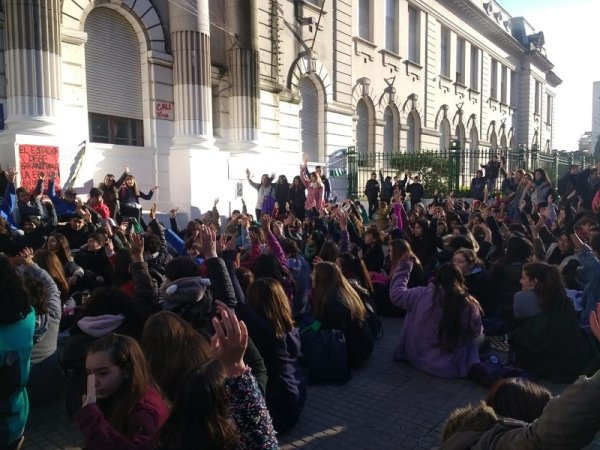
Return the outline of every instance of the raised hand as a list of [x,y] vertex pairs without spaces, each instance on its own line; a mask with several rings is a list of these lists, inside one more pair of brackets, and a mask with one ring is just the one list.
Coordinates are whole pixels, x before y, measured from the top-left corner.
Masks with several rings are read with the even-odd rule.
[[265,235],[269,233],[271,229],[270,226],[272,220],[269,214],[264,214],[261,219],[261,226]]
[[215,358],[222,364],[227,377],[234,377],[243,374],[246,368],[243,358],[248,342],[248,332],[244,323],[238,320],[234,312],[223,303],[216,300],[217,310],[217,316],[213,317],[212,321],[215,332],[211,339],[211,344]]
[[250,176],[250,170],[247,168],[245,172],[247,177],[249,178]]
[[95,375],[91,372],[87,377],[87,388],[86,393],[82,397],[82,407],[92,404],[96,403],[96,396],[95,379]]
[[9,183],[13,184],[17,174],[18,174],[18,170],[17,172],[16,168],[9,168],[5,173],[8,183]]
[[151,221],[156,220],[156,217],[157,207],[156,203],[153,203],[152,207],[150,209],[149,214]]
[[201,246],[200,253],[207,259],[213,258],[217,257],[216,244],[216,234],[215,230],[211,227],[203,225],[200,231],[199,236],[201,240]]
[[342,211],[339,211],[338,213],[338,217],[340,228],[342,231],[347,230],[348,217],[346,213]]
[[131,245],[130,247],[130,251],[132,262],[143,262],[144,245],[144,241],[143,236],[139,235],[135,233],[131,233],[130,236]]
[[173,219],[175,219],[179,208],[177,207],[175,208],[170,210],[170,217]]

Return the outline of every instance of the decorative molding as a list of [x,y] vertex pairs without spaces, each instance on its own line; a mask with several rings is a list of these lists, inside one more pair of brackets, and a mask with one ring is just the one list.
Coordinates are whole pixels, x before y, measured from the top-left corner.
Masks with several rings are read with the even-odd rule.
[[413,78],[413,81],[420,80],[423,69],[423,66],[412,61],[407,59],[404,63],[406,67],[406,75]]
[[385,49],[382,49],[378,51],[382,57],[382,63],[384,67],[391,66],[395,72],[399,71],[402,58],[397,54],[389,51]]
[[363,56],[367,57],[370,61],[374,61],[374,53],[377,45],[369,41],[355,35],[352,39],[354,43],[355,49],[355,55],[359,56]]

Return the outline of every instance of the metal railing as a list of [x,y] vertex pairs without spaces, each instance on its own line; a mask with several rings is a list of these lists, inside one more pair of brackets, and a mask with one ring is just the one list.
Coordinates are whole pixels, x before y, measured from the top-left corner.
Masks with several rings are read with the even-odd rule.
[[[455,145],[448,149],[434,149],[422,150],[417,153],[365,153],[356,151],[352,146],[342,152],[337,152],[335,161],[330,160],[328,167],[330,178],[347,178],[349,198],[363,197],[364,188],[373,171],[377,172],[378,180],[380,170],[384,176],[398,176],[403,179],[405,170],[409,172],[410,176],[419,175],[427,197],[432,197],[436,190],[443,193],[454,191],[459,195],[467,196],[471,181],[478,170],[484,170],[481,166],[486,165],[496,153],[501,156],[504,171],[510,172],[520,168],[531,173],[538,168],[543,168],[555,187],[560,177],[574,164],[584,168],[594,163],[593,159],[582,156],[562,155],[557,152],[546,153],[520,146],[516,149],[495,150],[485,149],[462,149]],[[499,190],[504,177],[499,175],[495,189]]]

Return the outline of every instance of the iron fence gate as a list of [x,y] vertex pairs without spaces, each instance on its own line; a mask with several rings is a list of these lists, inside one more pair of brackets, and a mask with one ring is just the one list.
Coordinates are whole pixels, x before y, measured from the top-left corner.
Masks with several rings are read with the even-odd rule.
[[[448,149],[436,149],[422,150],[417,153],[381,153],[377,152],[367,153],[357,152],[354,146],[335,153],[337,158],[328,165],[330,178],[339,182],[343,179],[348,185],[348,197],[355,198],[362,196],[367,181],[375,170],[379,180],[379,171],[385,176],[398,176],[403,179],[405,170],[409,172],[410,176],[419,175],[424,186],[426,197],[431,198],[436,190],[443,193],[452,191],[461,196],[468,196],[471,180],[476,174],[485,165],[497,154],[505,161],[503,168],[507,173],[520,168],[531,173],[538,168],[543,168],[555,187],[560,177],[574,164],[584,168],[594,163],[593,159],[582,156],[561,155],[557,152],[545,153],[523,147],[505,150],[475,149],[462,149],[454,144]],[[500,174],[495,189],[499,190],[504,177]]]

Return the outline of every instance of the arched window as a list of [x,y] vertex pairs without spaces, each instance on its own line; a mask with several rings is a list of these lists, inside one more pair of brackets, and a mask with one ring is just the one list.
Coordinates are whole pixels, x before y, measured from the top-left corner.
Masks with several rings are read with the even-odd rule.
[[420,119],[416,112],[412,111],[407,118],[407,153],[418,153],[420,150]]
[[440,122],[440,131],[439,150],[443,152],[448,151],[450,144],[450,140],[451,134],[449,120],[445,119]]
[[300,110],[300,122],[301,146],[302,152],[306,154],[310,161],[316,162],[320,161],[321,148],[320,141],[321,134],[319,128],[319,102],[318,91],[313,81],[307,77],[303,77],[299,84],[299,90],[301,99]]
[[119,13],[107,8],[98,7],[92,10],[86,19],[84,30],[87,34],[87,41],[85,47],[86,78],[90,141],[95,142],[124,145],[143,146],[143,118],[140,43],[136,32],[130,23]]
[[357,150],[360,155],[367,155],[369,152],[369,110],[367,105],[365,101],[361,99],[357,105],[357,117],[356,142]]

